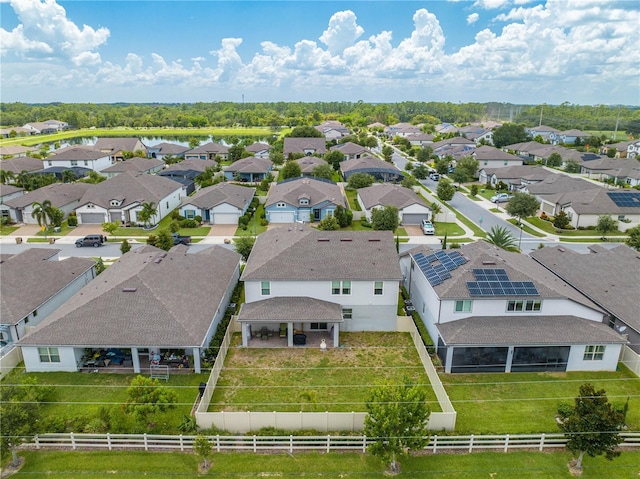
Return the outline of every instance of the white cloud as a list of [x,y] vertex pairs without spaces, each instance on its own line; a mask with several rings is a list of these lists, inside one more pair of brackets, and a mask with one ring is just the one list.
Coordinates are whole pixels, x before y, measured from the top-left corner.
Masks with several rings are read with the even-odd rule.
[[499,9],[509,5],[509,0],[476,0],[472,7],[487,9],[487,10],[492,9]]
[[479,14],[477,13],[471,13],[467,18],[467,24],[469,24],[470,25],[476,23],[479,18]]
[[353,11],[348,10],[334,13],[329,21],[329,26],[319,38],[321,42],[328,46],[330,52],[334,54],[338,54],[351,45],[364,33],[364,29],[357,24],[357,18]]
[[97,30],[84,24],[81,30],[75,23],[67,19],[65,9],[52,0],[12,0],[11,5],[21,23],[10,32],[0,28],[1,50],[3,57],[9,53],[26,58],[54,58],[71,60],[75,63],[97,62],[101,58],[92,51],[105,43],[110,33],[108,29],[102,27]]

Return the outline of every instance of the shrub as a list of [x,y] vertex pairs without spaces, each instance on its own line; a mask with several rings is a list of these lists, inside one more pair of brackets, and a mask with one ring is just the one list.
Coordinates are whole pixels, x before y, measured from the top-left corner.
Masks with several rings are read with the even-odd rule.
[[202,216],[198,215],[196,216],[195,216],[194,220],[199,224],[203,223],[202,222]]
[[372,227],[371,223],[370,223],[364,218],[362,219],[361,220],[361,226],[366,228],[370,228]]
[[199,224],[195,219],[183,219],[180,223],[180,227],[183,228],[196,228],[200,225]]
[[78,225],[78,220],[76,215],[74,214],[75,215],[70,215],[67,219],[67,223],[69,227],[74,227]]
[[263,226],[267,226],[269,224],[268,220],[267,220],[263,218],[263,219],[260,220],[260,225]]
[[178,209],[176,209],[171,212],[171,219],[174,220],[179,220],[183,219]]

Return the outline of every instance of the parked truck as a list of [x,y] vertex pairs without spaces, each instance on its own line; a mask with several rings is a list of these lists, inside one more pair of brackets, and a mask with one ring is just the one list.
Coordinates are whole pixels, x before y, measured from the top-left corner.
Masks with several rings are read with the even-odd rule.
[[173,244],[176,245],[181,244],[185,245],[189,245],[191,242],[191,236],[182,236],[177,233],[172,233],[173,240]]

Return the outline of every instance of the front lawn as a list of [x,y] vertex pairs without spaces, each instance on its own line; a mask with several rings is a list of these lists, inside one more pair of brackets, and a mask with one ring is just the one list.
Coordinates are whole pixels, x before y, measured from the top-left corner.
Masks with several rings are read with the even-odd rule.
[[238,227],[235,233],[235,236],[251,236],[258,235],[266,231],[268,227],[267,225],[261,225],[260,223],[263,218],[262,217],[265,213],[264,205],[261,203],[259,203],[255,212],[248,224],[247,228],[245,229]]
[[[363,226],[361,220],[353,220],[350,227],[341,228],[341,230],[364,231],[375,231],[370,227]],[[394,231],[394,235],[399,236],[408,236],[406,231],[401,225]]]
[[330,348],[323,352],[315,348],[241,348],[239,335],[235,336],[209,407],[209,411],[278,411],[285,412],[308,411],[328,411],[337,412],[366,411],[365,403],[372,388],[381,381],[386,380],[398,383],[406,377],[414,383],[422,385],[428,393],[428,403],[432,411],[441,410],[412,341],[408,333],[388,333],[363,332],[359,333],[340,333],[341,348]]
[[560,432],[554,418],[560,402],[572,403],[582,383],[591,382],[597,389],[604,388],[611,402],[620,406],[630,397],[627,419],[629,430],[640,430],[640,379],[621,364],[616,372],[520,373],[440,374],[441,379],[457,413],[456,434],[486,434]]
[[1,225],[0,226],[0,236],[10,235],[10,234],[19,229],[19,226]]
[[438,223],[433,223],[435,227],[435,236],[444,236],[445,234],[449,237],[463,236],[466,232],[456,223],[452,223],[436,222]]
[[[530,227],[525,223],[522,223],[523,227],[522,228],[524,232],[537,237],[545,237],[546,235],[535,230]],[[510,223],[518,227],[518,223],[517,219],[511,219],[506,220]]]
[[[548,233],[564,236],[592,236],[601,237],[602,233],[594,229],[576,230],[568,230],[558,229],[554,227],[552,222],[544,220],[537,216],[529,217],[523,219],[533,225]],[[618,230],[607,232],[606,236],[626,236],[626,234]]]

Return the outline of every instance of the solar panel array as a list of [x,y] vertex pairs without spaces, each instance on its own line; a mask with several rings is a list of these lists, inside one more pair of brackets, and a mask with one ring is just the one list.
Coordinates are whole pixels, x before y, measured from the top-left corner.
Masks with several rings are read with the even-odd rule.
[[413,257],[416,263],[432,286],[440,285],[446,279],[451,277],[450,271],[452,271],[467,261],[460,253],[456,251],[450,253],[440,250],[427,256],[421,253],[417,253]]
[[625,193],[619,192],[609,192],[607,193],[610,198],[617,206],[622,207],[640,207],[640,193],[632,192]]
[[471,296],[504,296],[508,295],[527,296],[538,296],[539,293],[533,282],[527,281],[510,281],[505,270],[500,268],[481,268],[471,270],[476,280],[477,281],[467,282],[468,291]]

